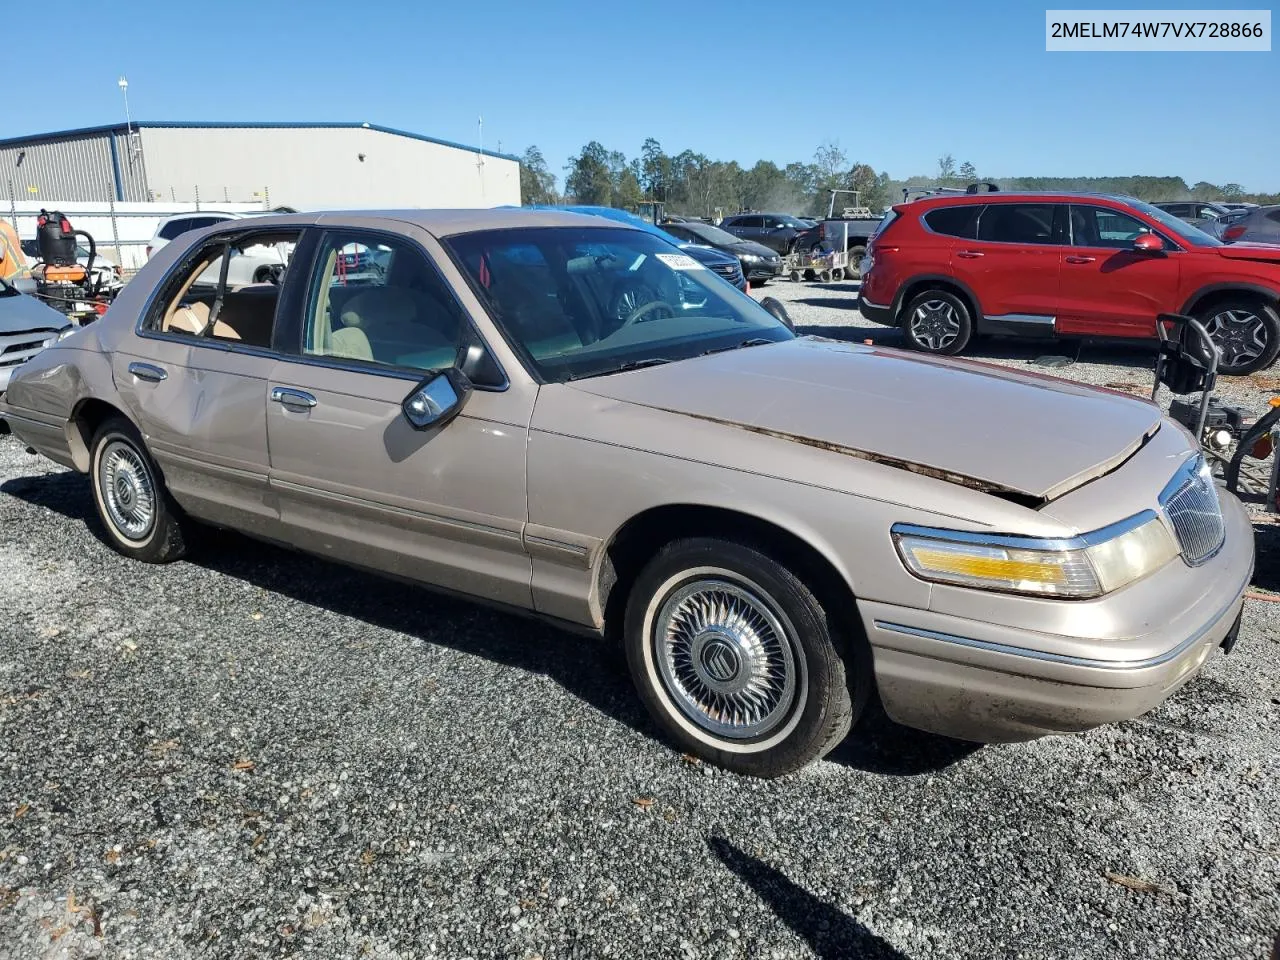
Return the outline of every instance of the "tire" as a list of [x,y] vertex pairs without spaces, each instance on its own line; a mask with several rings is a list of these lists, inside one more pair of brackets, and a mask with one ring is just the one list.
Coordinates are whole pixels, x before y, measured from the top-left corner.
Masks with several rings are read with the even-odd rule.
[[798,270],[792,270],[789,275],[789,278],[793,283],[797,283],[801,282],[803,278],[801,272]]
[[[624,639],[628,663],[641,700],[657,723],[680,748],[737,773],[770,778],[793,772],[830,751],[844,738],[867,702],[872,683],[869,647],[859,638],[847,663],[841,657],[831,619],[809,587],[792,572],[755,547],[721,539],[693,538],[667,544],[642,570],[627,599]],[[741,683],[753,675],[758,683],[767,674],[773,685],[749,704],[728,699],[742,694]],[[726,718],[726,710],[736,707],[745,712]]]
[[911,300],[903,314],[901,322],[907,342],[914,349],[938,355],[956,355],[965,348],[973,336],[973,322],[969,309],[960,298],[945,290],[931,289],[918,295]]
[[185,554],[187,541],[184,518],[164,487],[163,479],[135,427],[123,417],[111,417],[96,430],[90,445],[90,480],[95,507],[111,546],[125,556],[148,563],[163,563],[178,559]]
[[837,282],[843,280],[845,276],[844,268],[834,268],[831,272],[831,280]]
[[1225,375],[1243,375],[1255,372],[1270,365],[1280,353],[1280,317],[1275,308],[1258,299],[1246,297],[1235,297],[1218,301],[1211,307],[1195,312],[1196,319],[1202,323],[1222,352],[1218,371]]
[[860,272],[860,261],[866,254],[866,246],[857,246],[850,248],[848,253],[850,266],[846,271],[846,279],[859,279],[861,275]]
[[[1252,452],[1257,442],[1270,434],[1272,427],[1280,418],[1280,407],[1270,409],[1251,426],[1238,441],[1231,459],[1224,469],[1224,481],[1229,492],[1237,495],[1263,493],[1270,480],[1270,469],[1266,462],[1270,457],[1258,462],[1258,469],[1250,469],[1253,464],[1246,465],[1246,460],[1254,460]],[[1280,451],[1272,451],[1270,456],[1280,455]]]

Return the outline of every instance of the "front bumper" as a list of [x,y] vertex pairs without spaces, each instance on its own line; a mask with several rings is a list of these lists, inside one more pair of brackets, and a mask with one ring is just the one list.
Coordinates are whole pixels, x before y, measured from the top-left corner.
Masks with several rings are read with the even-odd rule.
[[[1167,619],[1152,619],[1150,632],[1129,638],[1092,640],[1086,629],[1072,636],[1027,631],[930,611],[864,601],[858,604],[873,651],[877,683],[887,714],[901,724],[948,736],[981,742],[1008,742],[1032,739],[1048,734],[1081,731],[1106,723],[1135,718],[1155,708],[1198,672],[1216,648],[1232,641],[1254,565],[1253,529],[1244,510],[1233,496],[1221,496],[1227,536],[1220,553],[1193,572],[1204,588],[1194,601],[1180,609],[1183,591],[1170,590]],[[1130,586],[1090,606],[1078,605],[1081,628],[1106,616],[1106,605],[1127,604]],[[1188,575],[1185,569],[1167,571],[1171,587]],[[1149,576],[1144,592],[1158,585],[1166,570]]]
[[752,263],[742,261],[742,270],[748,280],[772,280],[781,274],[783,267],[781,261],[772,262],[768,261],[759,261]]

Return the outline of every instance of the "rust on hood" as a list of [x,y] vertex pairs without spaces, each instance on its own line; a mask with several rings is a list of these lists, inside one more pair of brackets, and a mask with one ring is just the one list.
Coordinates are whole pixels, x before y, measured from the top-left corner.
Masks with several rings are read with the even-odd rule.
[[992,482],[892,456],[859,449],[806,436],[680,410],[665,410],[671,413],[776,439],[792,442],[842,455],[864,460],[975,490],[1020,505],[1036,509],[1049,502],[1047,498],[1036,496]]

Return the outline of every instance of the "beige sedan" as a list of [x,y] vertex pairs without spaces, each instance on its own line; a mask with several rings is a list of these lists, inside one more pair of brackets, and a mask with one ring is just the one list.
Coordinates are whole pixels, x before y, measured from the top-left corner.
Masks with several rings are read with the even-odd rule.
[[[1020,740],[1134,717],[1158,705],[1234,638],[1253,561],[1252,530],[1238,502],[1216,490],[1191,438],[1147,401],[984,365],[796,336],[766,311],[659,237],[608,221],[555,211],[487,210],[254,217],[187,235],[163,249],[125,289],[105,318],[40,353],[15,373],[0,414],[38,452],[88,475],[107,539],[123,554],[152,563],[182,558],[192,522],[212,524],[553,620],[624,644],[639,696],[676,745],[738,771],[772,777],[819,758],[843,738],[873,693],[900,723],[976,741]],[[261,244],[292,244],[293,258],[277,284],[228,285],[226,264],[236,249]]]

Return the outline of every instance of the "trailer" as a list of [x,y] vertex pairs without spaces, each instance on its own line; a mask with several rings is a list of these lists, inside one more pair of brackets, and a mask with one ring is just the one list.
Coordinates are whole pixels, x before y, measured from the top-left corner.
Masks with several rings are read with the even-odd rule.
[[[869,208],[857,206],[858,192],[847,190],[830,190],[827,216],[821,219],[815,228],[798,237],[796,247],[798,252],[812,251],[820,247],[838,252],[843,262],[840,267],[842,278],[855,279],[860,276],[859,263],[865,255],[868,242],[879,228],[884,215],[875,215]],[[837,214],[836,207],[837,197],[843,194],[853,195],[854,205],[843,207]]]

